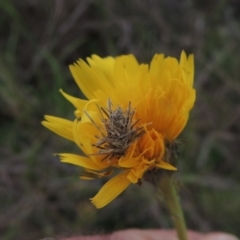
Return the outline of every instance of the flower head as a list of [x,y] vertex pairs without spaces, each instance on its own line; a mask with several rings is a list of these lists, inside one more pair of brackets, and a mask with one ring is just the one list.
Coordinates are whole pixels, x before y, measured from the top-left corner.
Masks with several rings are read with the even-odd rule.
[[61,161],[77,165],[85,169],[80,178],[87,179],[93,179],[111,175],[116,169],[121,170],[118,174],[111,178],[91,200],[97,208],[102,208],[115,198],[132,183],[139,183],[149,171],[160,169],[175,171],[176,167],[172,165],[170,147],[188,122],[189,112],[195,103],[195,91],[193,87],[193,78],[194,72],[193,55],[187,56],[183,51],[180,60],[170,57],[165,58],[163,54],[156,54],[150,64],[139,64],[133,55],[124,55],[115,58],[111,57],[101,58],[95,55],[85,61],[81,60],[70,66],[71,72],[77,84],[88,100],[84,100],[73,97],[60,90],[64,97],[72,103],[76,109],[74,121],[64,119],[46,115],[42,124],[54,132],[76,143],[86,156],[65,153],[59,154]]

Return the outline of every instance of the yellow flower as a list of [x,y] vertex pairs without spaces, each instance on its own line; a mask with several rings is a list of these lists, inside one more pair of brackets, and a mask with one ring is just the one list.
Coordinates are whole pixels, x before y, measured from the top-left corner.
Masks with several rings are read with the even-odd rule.
[[78,165],[84,169],[81,179],[92,179],[111,175],[115,169],[121,170],[118,174],[111,178],[91,200],[97,208],[102,208],[115,198],[132,183],[139,183],[145,174],[157,169],[176,170],[175,166],[171,165],[168,146],[178,137],[188,121],[189,113],[195,101],[195,91],[193,87],[194,64],[192,55],[187,56],[183,51],[180,60],[170,57],[165,58],[163,54],[156,54],[150,64],[139,64],[133,55],[124,55],[115,58],[111,57],[101,58],[95,54],[85,62],[81,59],[69,67],[77,84],[88,100],[84,100],[73,97],[60,90],[64,97],[72,103],[76,109],[75,114],[76,119],[72,121],[47,115],[42,124],[54,132],[76,143],[80,149],[84,152],[85,156],[66,153],[59,154],[62,162]]

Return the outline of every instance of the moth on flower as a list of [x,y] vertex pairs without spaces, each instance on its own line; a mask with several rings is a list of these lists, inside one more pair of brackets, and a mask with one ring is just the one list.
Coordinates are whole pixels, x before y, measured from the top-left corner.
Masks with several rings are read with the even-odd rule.
[[84,100],[71,96],[60,90],[64,97],[75,106],[75,120],[73,121],[51,116],[46,116],[42,124],[55,133],[76,143],[80,149],[84,152],[85,156],[66,153],[59,154],[61,161],[82,167],[84,171],[80,177],[88,180],[112,175],[115,169],[121,171],[109,180],[91,200],[98,209],[104,207],[114,199],[132,183],[139,183],[146,174],[153,170],[160,169],[175,171],[176,167],[171,161],[172,150],[176,140],[188,121],[189,113],[195,103],[195,91],[193,87],[194,66],[193,55],[186,56],[185,52],[181,52],[180,61],[172,57],[166,57],[162,54],[156,54],[150,64],[139,64],[133,55],[125,55],[114,58],[110,57],[102,58],[94,54],[86,62],[81,59],[69,67],[77,84],[88,100]]

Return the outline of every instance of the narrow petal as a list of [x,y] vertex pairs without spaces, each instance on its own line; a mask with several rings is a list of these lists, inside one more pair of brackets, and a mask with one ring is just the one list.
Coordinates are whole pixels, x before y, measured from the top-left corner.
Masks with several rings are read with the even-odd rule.
[[107,167],[106,165],[108,164],[102,164],[102,166],[97,164],[93,161],[92,162],[91,158],[78,155],[65,153],[60,153],[62,154],[58,154],[62,162],[73,164],[81,167],[93,170],[95,170],[99,171],[106,168]]
[[124,168],[128,168],[135,167],[139,164],[140,160],[140,158],[128,158],[123,156],[123,157],[120,158],[118,162],[119,166]]
[[[138,73],[140,66],[137,61],[135,57],[132,55],[122,55],[124,56],[117,57],[116,60],[114,67],[114,85],[115,87],[114,92],[111,92],[111,99],[113,99],[117,100],[117,103],[125,104],[127,103],[128,104],[130,99],[135,95],[136,89],[136,85],[138,78]],[[127,94],[128,98],[125,98]]]
[[133,76],[134,78],[136,77],[136,73],[138,70],[139,66],[138,62],[135,57],[135,56],[131,54],[129,55],[125,55],[121,56],[116,59],[116,64],[120,64],[124,69],[124,71],[129,78],[130,81]]
[[191,87],[193,86],[194,70],[194,58],[193,54],[190,54],[187,59],[186,52],[182,51],[180,59],[180,66],[181,66],[183,70],[184,78],[187,84]]
[[107,182],[94,197],[90,199],[92,202],[96,207],[97,208],[101,208],[105,206],[118,196],[120,194],[129,186],[130,182],[126,177],[126,175],[128,172],[129,171],[125,171],[114,177]]
[[133,156],[135,152],[135,150],[137,146],[137,141],[131,145],[127,152],[126,156],[121,157],[118,161],[118,165],[121,167],[125,168],[129,168],[136,167],[138,164],[139,166],[140,160],[141,162],[141,158],[140,156],[136,157],[133,157]]
[[[76,64],[72,65],[70,65],[70,70],[76,82],[82,91],[88,99],[92,99],[96,97],[95,95],[95,91],[99,89],[106,93],[109,93],[113,91],[113,86],[110,80],[112,78],[104,75],[107,71],[105,68],[103,69],[92,67],[82,60],[78,60]],[[92,61],[94,61],[92,58],[91,64],[92,66],[94,65]],[[104,59],[104,61],[109,61],[108,59]],[[101,66],[104,67],[104,65]]]
[[127,176],[127,177],[131,183],[137,183],[139,179],[139,176],[136,176],[135,171],[131,170]]
[[54,132],[55,133],[69,140],[74,141],[73,130],[73,122],[69,120],[52,116],[44,115],[46,121],[42,121],[41,123],[47,128]]
[[131,183],[135,183],[134,184],[138,182],[140,178],[141,179],[143,176],[144,172],[148,169],[149,165],[147,164],[141,163],[143,164],[141,164],[137,167],[136,168],[132,168],[128,175],[127,176],[127,177]]
[[61,89],[59,90],[64,97],[70,102],[73,104],[76,109],[80,110],[80,112],[81,114],[85,106],[89,101],[80,99],[78,98],[72,97],[74,96],[69,95],[66,93]]
[[80,176],[81,179],[90,180],[98,178],[106,177],[110,176],[113,172],[114,170],[112,169],[110,170],[108,170],[104,172],[98,172],[90,170],[87,170],[81,173]]
[[158,74],[160,69],[161,69],[162,64],[164,60],[164,54],[155,54],[150,64],[150,74],[155,75],[157,75]]
[[112,57],[110,57],[102,58],[96,55],[92,55],[91,58],[87,58],[87,60],[90,66],[94,69],[101,79],[106,79],[110,82],[108,83],[113,83],[114,78],[113,76],[113,72],[115,61],[116,60]]
[[177,138],[180,133],[181,133],[187,122],[189,117],[189,113],[187,111],[181,114],[181,115],[179,114],[178,118],[177,118],[172,122],[169,125],[169,127],[166,132],[166,137],[171,141],[172,141]]
[[155,165],[155,166],[163,169],[176,171],[177,169],[177,168],[166,162],[162,161],[160,163],[156,164]]

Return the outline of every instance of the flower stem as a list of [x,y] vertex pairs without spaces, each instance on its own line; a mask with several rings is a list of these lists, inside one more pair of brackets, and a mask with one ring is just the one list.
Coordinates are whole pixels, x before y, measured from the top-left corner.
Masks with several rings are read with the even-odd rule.
[[171,215],[178,235],[179,240],[186,240],[188,239],[187,235],[187,231],[183,212],[180,203],[178,195],[175,186],[173,182],[173,174],[168,172],[169,173],[163,172],[161,175],[159,183],[160,189],[163,194]]

